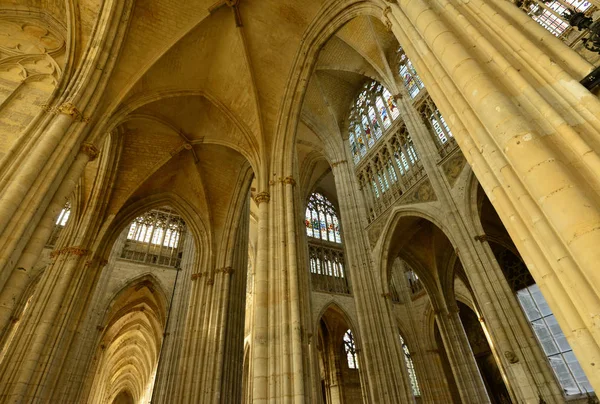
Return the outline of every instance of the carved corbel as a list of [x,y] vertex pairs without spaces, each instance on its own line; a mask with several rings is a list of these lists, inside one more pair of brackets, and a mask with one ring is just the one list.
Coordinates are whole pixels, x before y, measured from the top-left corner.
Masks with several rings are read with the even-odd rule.
[[268,203],[270,200],[270,194],[267,192],[260,192],[254,197],[256,204],[259,205],[263,202],[264,202]]
[[[391,32],[392,30],[392,23],[388,15],[391,11],[391,9],[388,5],[383,11],[383,17],[382,19],[388,31]],[[396,1],[394,0],[385,0],[389,3],[392,3]]]
[[296,182],[293,177],[289,176],[288,176],[283,179],[282,178],[282,183],[285,184],[289,184],[293,186],[297,185],[296,184]]
[[94,144],[90,143],[83,143],[80,148],[80,151],[89,157],[90,162],[95,160],[98,156],[100,152],[96,146]]

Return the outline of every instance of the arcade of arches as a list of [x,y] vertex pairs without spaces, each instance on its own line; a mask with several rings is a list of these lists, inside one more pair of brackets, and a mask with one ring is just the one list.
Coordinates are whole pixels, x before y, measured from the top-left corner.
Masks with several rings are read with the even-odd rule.
[[[0,1],[0,403],[297,403],[335,404],[352,403],[599,403],[600,370],[600,101],[589,75],[600,64],[600,53],[591,22],[600,17],[600,0],[15,0]],[[569,25],[568,10],[589,24]]]

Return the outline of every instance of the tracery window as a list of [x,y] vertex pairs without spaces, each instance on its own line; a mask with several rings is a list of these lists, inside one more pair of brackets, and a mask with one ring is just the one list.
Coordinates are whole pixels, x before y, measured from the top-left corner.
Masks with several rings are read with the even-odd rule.
[[55,222],[55,224],[51,234],[46,244],[49,248],[55,245],[62,230],[66,225],[70,216],[71,212],[71,203],[67,201],[64,207],[59,214]]
[[184,220],[169,207],[164,207],[152,210],[134,219],[130,225],[127,234],[127,238],[120,258],[152,264],[165,266],[178,267],[181,260],[181,252],[182,240],[185,233],[186,226]]
[[398,118],[400,114],[393,96],[383,85],[374,80],[365,84],[356,99],[349,115],[349,141],[351,150],[355,163],[358,163],[367,152],[382,137],[384,132],[391,127],[393,122]]
[[341,243],[341,239],[339,223],[333,204],[323,195],[315,192],[309,198],[305,215],[305,225],[308,236],[337,243]]
[[343,336],[344,349],[346,354],[348,366],[351,369],[358,369],[358,363],[355,343],[352,332],[349,328]]
[[579,12],[583,12],[587,14],[591,13],[595,10],[590,1],[580,0],[517,0],[515,3],[538,23],[554,35],[558,37],[565,37],[572,29],[568,22],[568,20],[564,15],[568,8]]
[[408,347],[405,342],[404,338],[400,334],[399,336],[402,347],[404,355],[405,362],[413,396],[417,397],[421,395],[420,389],[416,375],[414,364]]
[[333,204],[322,194],[315,192],[309,197],[305,215],[305,224],[308,237],[309,267],[311,274],[311,283],[314,290],[332,293],[350,294],[349,284],[345,270],[344,253],[341,241],[340,224]]
[[416,70],[413,66],[411,61],[406,55],[402,47],[398,48],[398,72],[400,76],[403,80],[404,85],[408,92],[411,98],[415,98],[420,92],[425,87]]

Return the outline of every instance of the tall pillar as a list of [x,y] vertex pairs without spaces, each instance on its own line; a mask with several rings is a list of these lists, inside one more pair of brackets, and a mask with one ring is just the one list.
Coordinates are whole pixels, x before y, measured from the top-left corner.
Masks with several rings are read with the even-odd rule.
[[183,246],[180,271],[174,291],[173,298],[170,304],[169,323],[164,336],[152,396],[152,403],[170,403],[174,396],[176,383],[181,374],[180,366],[184,332],[189,302],[190,291],[192,282],[191,277],[196,265],[196,249],[193,236],[188,232],[183,242]]
[[267,403],[269,399],[269,283],[268,255],[269,209],[270,195],[267,191],[256,194],[255,201],[258,206],[258,225],[256,262],[254,269],[253,303],[252,307],[253,323],[251,341],[251,356],[252,402],[256,404]]
[[[341,216],[344,226],[344,236],[347,254],[346,261],[352,282],[361,340],[361,357],[365,365],[361,367],[361,379],[366,379],[365,396],[370,403],[387,402],[413,402],[414,398],[404,382],[402,366],[403,354],[395,325],[395,321],[387,307],[379,274],[375,274],[370,248],[364,229],[367,215],[353,170],[345,159],[331,164],[339,199]],[[349,155],[349,147],[345,151]]]
[[491,403],[465,332],[459,317],[457,308],[452,308],[441,312],[436,312],[436,318],[453,373],[463,403]]
[[[551,34],[538,31],[535,36],[512,25],[526,17],[511,3],[480,0],[461,4],[457,1],[400,0],[398,5],[390,5],[390,17],[394,31],[421,75],[434,100],[450,124],[456,139],[539,285],[593,387],[600,390],[600,331],[595,320],[600,313],[599,275],[595,265],[600,261],[600,240],[599,167],[600,102],[577,82],[592,68],[565,46],[551,38]],[[503,55],[515,55],[509,59]]]
[[[465,205],[466,201],[453,192],[449,183],[443,180],[444,176],[443,168],[439,165],[440,155],[432,135],[406,93],[402,91],[403,96],[398,99],[398,106],[414,142],[437,197],[441,204],[442,216],[448,229],[453,231],[448,236],[460,254],[461,263],[472,287],[474,296],[488,324],[495,358],[499,363],[501,372],[508,380],[508,387],[515,400],[526,402],[537,402],[541,396],[546,402],[562,402],[563,398],[559,388],[539,347],[530,345],[535,340],[520,309],[497,264],[490,260],[490,256],[483,253],[474,236],[480,233],[474,231],[471,218],[465,217],[467,210],[458,208]],[[524,359],[524,363],[514,360],[513,353]]]
[[439,352],[435,351],[433,346],[427,344],[427,338],[424,338],[420,335],[425,329],[422,318],[415,318],[415,305],[413,304],[411,292],[405,277],[403,276],[405,271],[404,264],[396,260],[394,266],[397,274],[402,274],[399,276],[400,290],[400,294],[408,316],[408,324],[411,334],[416,345],[409,346],[411,349],[411,356],[415,364],[417,377],[424,403],[447,402],[452,402],[452,397],[448,387],[447,380],[444,374],[439,355]]
[[87,143],[82,146],[80,151],[54,196],[52,201],[28,242],[4,286],[0,291],[0,339],[8,327],[10,318],[23,293],[31,279],[33,267],[38,261],[42,251],[54,228],[54,223],[58,214],[65,204],[80,178],[87,163],[94,160],[99,152],[95,146]]

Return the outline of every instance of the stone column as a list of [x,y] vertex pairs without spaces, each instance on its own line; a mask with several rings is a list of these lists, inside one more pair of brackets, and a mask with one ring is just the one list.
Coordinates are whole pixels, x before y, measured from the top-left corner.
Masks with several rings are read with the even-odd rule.
[[38,289],[39,293],[35,295],[25,323],[19,330],[17,336],[19,344],[13,344],[0,366],[0,383],[3,387],[0,402],[26,401],[36,399],[49,400],[58,380],[65,369],[64,362],[68,349],[80,324],[81,317],[87,306],[85,302],[95,282],[96,274],[107,262],[97,258],[87,249],[80,246],[64,247],[56,253],[54,259],[42,276]]
[[[517,304],[499,268],[490,261],[489,255],[482,254],[473,236],[480,233],[473,230],[472,219],[465,216],[468,209],[461,209],[467,201],[459,198],[463,195],[452,192],[450,184],[446,181],[443,166],[439,165],[440,157],[435,142],[407,94],[403,94],[398,100],[398,106],[416,146],[437,197],[441,203],[443,212],[441,216],[452,234],[447,234],[460,254],[460,259],[466,274],[473,289],[474,297],[482,311],[483,316],[490,325],[489,329],[494,355],[500,367],[501,372],[507,377],[509,390],[517,401],[537,402],[540,396],[548,402],[561,402],[563,398],[556,382],[543,356],[537,352],[537,360],[531,360],[531,341],[533,336],[528,326],[523,323],[525,317]],[[522,352],[530,358],[524,367],[521,363],[507,360],[507,353]],[[533,351],[539,351],[539,347],[533,347]]]
[[595,324],[600,308],[600,297],[596,286],[600,281],[596,265],[600,260],[600,206],[600,159],[596,151],[600,148],[600,102],[577,82],[592,69],[590,65],[542,29],[521,29],[519,25],[527,17],[509,2],[478,0],[466,3],[453,0],[400,0],[397,5],[391,5],[389,15],[393,29],[451,127],[456,139],[532,272],[595,389],[600,389],[600,372],[596,371],[600,358],[600,332]]
[[463,327],[459,317],[457,308],[453,308],[449,310],[437,311],[436,318],[456,383],[463,402],[464,403],[491,403]]
[[[52,201],[24,249],[10,276],[0,291],[0,339],[6,330],[11,316],[23,293],[30,281],[33,267],[37,262],[44,247],[53,230],[56,217],[65,204],[80,178],[88,162],[94,160],[100,151],[93,145],[85,143],[70,168],[61,185],[54,196]],[[76,220],[72,217],[71,221]]]
[[256,404],[267,403],[269,398],[269,293],[268,247],[269,219],[269,210],[270,194],[265,191],[256,194],[255,201],[258,206],[258,215],[257,248],[254,278],[254,290],[252,311],[253,323],[251,338],[251,369],[250,376],[252,380],[252,402]]
[[[423,318],[415,318],[415,309],[411,292],[406,279],[402,276],[399,283],[400,287],[400,293],[408,315],[408,325],[415,344],[409,346],[422,396],[423,402],[427,403],[444,402],[452,403],[452,397],[447,385],[447,381],[442,368],[438,352],[433,351],[434,347],[427,344],[428,338],[424,338],[420,333],[426,330],[423,324]],[[396,261],[393,266],[397,266],[397,271],[404,275],[405,268],[402,263]]]
[[193,235],[188,232],[184,240],[178,284],[176,285],[169,315],[169,325],[165,332],[161,349],[161,356],[158,364],[152,397],[152,403],[170,403],[173,397],[178,378],[181,376],[180,365],[185,325],[185,320],[187,316],[191,286],[191,277],[196,265],[196,249]]
[[361,378],[367,382],[362,384],[365,397],[370,403],[387,402],[413,402],[413,397],[403,381],[402,365],[403,357],[397,333],[393,331],[395,322],[386,306],[380,275],[375,273],[371,251],[364,229],[367,223],[364,207],[353,170],[345,159],[331,164],[340,204],[341,219],[344,226],[344,240],[347,254],[346,261],[346,271],[350,273],[357,312],[361,346]]

